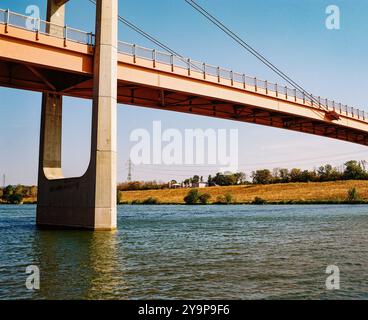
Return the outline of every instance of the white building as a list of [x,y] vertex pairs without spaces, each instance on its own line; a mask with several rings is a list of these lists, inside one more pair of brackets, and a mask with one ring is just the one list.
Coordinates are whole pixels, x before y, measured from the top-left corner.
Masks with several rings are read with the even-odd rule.
[[208,187],[208,184],[205,182],[198,182],[196,183],[192,183],[192,188],[204,188]]

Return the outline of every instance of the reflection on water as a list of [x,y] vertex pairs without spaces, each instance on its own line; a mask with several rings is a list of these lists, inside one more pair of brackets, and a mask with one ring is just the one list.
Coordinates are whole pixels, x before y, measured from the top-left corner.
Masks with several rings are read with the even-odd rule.
[[[119,208],[118,222],[119,230],[115,232],[48,231],[35,229],[35,206],[0,206],[0,299],[139,299],[182,298],[191,299],[210,298],[243,299],[308,298],[312,299],[349,298],[368,298],[368,208],[364,206],[202,206],[197,207],[175,206],[123,206]],[[325,289],[325,268],[331,264],[339,265],[341,273],[341,290],[332,292]],[[41,290],[33,292],[25,289],[25,270],[28,265],[38,265],[41,273]]]
[[122,274],[118,261],[117,235],[116,232],[106,232],[100,233],[68,231],[37,231],[32,246],[32,250],[35,254],[34,256],[35,264],[40,267],[42,274],[42,282],[48,285],[42,285],[40,290],[35,297],[40,298],[55,299],[70,298],[95,299],[103,297],[109,298],[116,288],[125,288],[124,277],[115,277],[114,274]]

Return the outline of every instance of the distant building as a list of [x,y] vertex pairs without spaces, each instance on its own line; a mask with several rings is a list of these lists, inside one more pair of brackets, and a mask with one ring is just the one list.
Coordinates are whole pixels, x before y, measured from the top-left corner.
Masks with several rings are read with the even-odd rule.
[[170,188],[173,189],[178,189],[183,187],[182,184],[176,183],[172,183],[174,184],[170,184]]
[[194,188],[205,188],[209,186],[208,183],[204,182],[188,183],[188,184],[183,182],[181,183],[176,183],[170,182],[169,184],[169,188],[172,189],[189,188],[187,187]]
[[198,182],[196,183],[192,183],[192,188],[204,188],[208,187],[208,184],[205,182]]

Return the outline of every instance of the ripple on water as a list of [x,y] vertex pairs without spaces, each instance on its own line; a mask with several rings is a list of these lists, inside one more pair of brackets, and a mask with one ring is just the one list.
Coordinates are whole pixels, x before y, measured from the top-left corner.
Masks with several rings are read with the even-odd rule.
[[[368,298],[368,209],[364,206],[320,206],[120,206],[118,212],[119,231],[102,233],[71,231],[40,231],[35,228],[35,206],[0,206],[0,298],[20,299],[76,299],[80,298],[101,299],[257,299],[334,299]],[[35,293],[25,290],[25,267],[32,264],[39,265],[41,273],[41,289]],[[325,290],[325,268],[331,264],[339,265],[341,276],[341,290],[332,292]]]

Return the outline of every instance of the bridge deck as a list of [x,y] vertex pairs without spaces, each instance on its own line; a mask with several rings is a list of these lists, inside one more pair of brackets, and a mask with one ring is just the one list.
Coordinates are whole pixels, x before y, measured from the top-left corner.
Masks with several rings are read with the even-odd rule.
[[[118,102],[120,103],[253,123],[318,135],[361,144],[368,145],[368,117],[365,112],[326,100],[321,100],[321,105],[312,101],[303,93],[250,77],[238,73],[159,52],[124,43],[119,43],[118,72]],[[22,25],[24,20],[20,23],[6,23],[5,12],[0,10],[0,85],[9,87],[42,92],[51,92],[76,97],[91,99],[93,90],[93,35],[73,29],[69,30],[70,38],[64,28],[59,26],[61,35],[51,36],[40,27],[35,31],[26,30]]]

